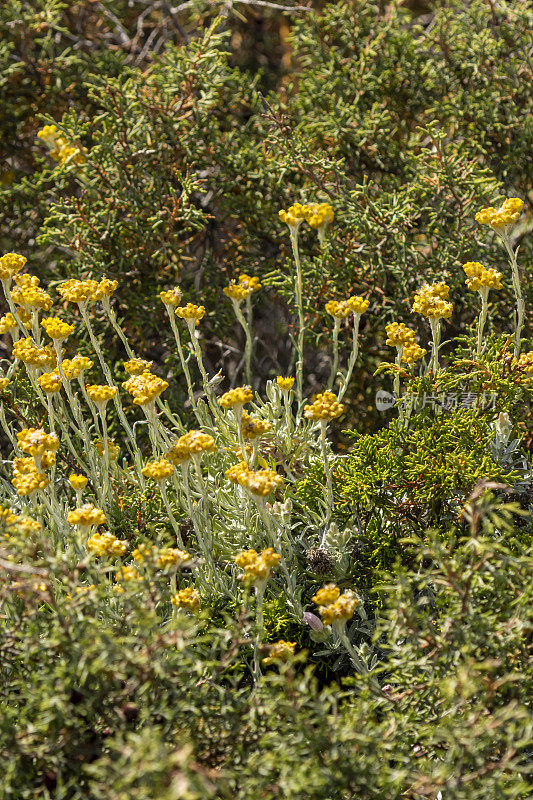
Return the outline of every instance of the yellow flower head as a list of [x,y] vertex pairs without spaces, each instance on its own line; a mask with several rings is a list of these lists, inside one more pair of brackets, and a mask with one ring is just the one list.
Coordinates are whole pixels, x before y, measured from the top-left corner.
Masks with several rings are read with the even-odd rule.
[[172,567],[178,569],[188,565],[192,559],[188,552],[174,548],[166,548],[158,551],[156,559],[157,566],[162,569],[169,567]]
[[329,605],[335,602],[340,597],[340,589],[334,583],[326,584],[326,585],[316,592],[316,594],[312,597],[312,601],[318,605]]
[[393,346],[399,348],[403,348],[411,344],[415,343],[415,333],[403,323],[394,322],[386,325],[386,335],[387,333],[386,345]]
[[519,358],[513,360],[513,369],[521,373],[528,379],[533,375],[533,351],[529,351],[531,352],[521,354]]
[[312,404],[304,405],[304,416],[309,419],[318,420],[329,420],[337,418],[343,414],[345,410],[345,406],[337,401],[336,395],[329,391],[324,391],[323,393],[317,394],[314,398]]
[[10,382],[11,381],[7,378],[4,377],[0,378],[0,394],[5,391]]
[[133,402],[137,405],[146,405],[155,401],[158,396],[169,387],[168,382],[158,377],[147,371],[139,375],[133,375],[126,381],[122,383],[122,387],[133,396]]
[[45,125],[42,129],[37,132],[37,137],[41,139],[48,147],[53,147],[55,142],[59,135],[58,129],[56,125]]
[[239,276],[238,281],[240,285],[246,289],[250,289],[254,293],[259,291],[262,287],[262,285],[257,277],[253,276],[244,273]]
[[59,373],[54,371],[50,373],[45,373],[37,378],[37,382],[46,394],[52,394],[60,392],[62,385]]
[[284,662],[290,659],[290,657],[294,655],[294,650],[297,643],[283,640],[279,640],[279,641],[268,646],[269,655],[263,658],[262,661],[266,666],[277,662]]
[[193,613],[197,613],[200,609],[200,604],[201,600],[199,592],[195,589],[190,587],[189,588],[183,589],[179,591],[171,598],[171,602],[176,608],[189,610]]
[[330,204],[326,203],[310,203],[305,206],[306,212],[305,219],[312,228],[325,230],[326,227],[333,222],[334,216],[333,210]]
[[277,376],[276,381],[279,388],[283,391],[288,392],[293,387],[295,380],[294,378],[290,377]]
[[189,447],[180,440],[184,437],[181,437],[166,454],[166,458],[173,464],[177,466],[191,459],[191,453]]
[[99,525],[107,523],[107,518],[104,512],[92,504],[84,504],[81,507],[69,512],[67,516],[67,521],[72,525],[78,525],[82,527],[88,527],[94,525]]
[[480,224],[487,224],[495,230],[506,233],[509,228],[518,221],[524,204],[522,200],[518,198],[507,198],[499,208],[487,207],[476,213],[475,220]]
[[127,549],[128,545],[127,541],[118,539],[108,531],[104,531],[106,532],[93,534],[88,540],[87,544],[88,550],[98,556],[117,557],[123,556]]
[[186,320],[193,320],[197,323],[204,317],[205,313],[205,308],[203,305],[199,306],[188,302],[186,306],[178,306],[175,310],[175,314],[179,317]]
[[452,303],[447,301],[449,292],[449,288],[444,282],[439,282],[431,285],[427,284],[423,286],[415,296],[413,304],[412,311],[420,314],[428,318],[439,319],[451,317],[453,310]]
[[63,300],[81,305],[94,301],[94,295],[97,291],[99,287],[98,281],[90,279],[85,280],[69,279],[56,288]]
[[348,317],[352,312],[348,305],[347,301],[330,301],[326,303],[325,308],[326,312],[332,316],[336,319],[343,319]]
[[164,305],[168,307],[178,307],[180,303],[182,298],[182,294],[181,289],[177,286],[176,286],[169,290],[160,292],[160,298]]
[[38,429],[32,428],[27,428],[17,433],[17,438],[19,447],[23,452],[35,457],[41,457],[46,451],[55,452],[59,447],[59,438],[54,434],[47,434],[42,428]]
[[283,484],[283,478],[273,470],[267,469],[252,471],[254,470],[242,471],[239,482],[245,488],[254,495],[261,497],[266,497],[275,489],[279,487]]
[[72,359],[65,359],[62,363],[62,367],[65,377],[70,381],[81,376],[87,370],[93,366],[93,362],[87,357],[77,355]]
[[31,496],[37,491],[45,489],[49,484],[48,478],[34,467],[34,469],[30,471],[20,472],[15,470],[12,480],[12,483],[16,491],[19,496]]
[[223,293],[233,301],[239,303],[245,300],[252,293],[252,289],[244,286],[239,283],[232,282],[228,286],[223,288]]
[[211,453],[216,452],[217,448],[213,437],[199,430],[192,430],[179,438],[177,444],[178,447],[186,448],[191,456],[198,455],[205,453]]
[[150,372],[154,361],[148,361],[144,359],[140,358],[133,358],[124,363],[124,368],[126,372],[130,375],[140,375],[145,372]]
[[346,302],[352,313],[356,316],[363,314],[368,309],[369,305],[369,301],[361,296],[351,296]]
[[18,329],[18,324],[16,321],[14,316],[10,313],[9,313],[0,318],[0,334],[10,333],[10,334]]
[[117,395],[118,389],[116,386],[111,386],[107,385],[87,385],[86,389],[88,397],[97,405],[103,406]]
[[13,302],[30,312],[42,310],[49,311],[53,304],[50,296],[43,290],[39,286],[40,280],[35,276],[25,273],[15,276],[15,283],[18,285],[11,291]]
[[228,391],[219,398],[217,402],[223,408],[228,409],[237,406],[242,406],[253,399],[253,392],[251,386],[243,386]]
[[486,289],[501,289],[502,285],[501,281],[502,277],[501,273],[491,268],[487,269],[479,262],[468,262],[462,266],[467,278],[466,283],[468,288],[472,291],[477,291],[482,292]]
[[116,580],[119,582],[123,582],[136,581],[141,579],[141,576],[137,570],[133,566],[124,566],[119,569],[116,574]]
[[241,428],[244,439],[253,440],[260,437],[270,430],[272,426],[267,420],[255,419],[247,412],[243,410],[241,422]]
[[415,342],[409,344],[404,347],[402,354],[401,361],[405,363],[410,364],[414,363],[422,358],[426,355],[427,351],[426,349],[421,347]]
[[281,556],[274,552],[273,548],[264,549],[259,555],[254,549],[239,552],[234,558],[235,563],[244,571],[243,579],[248,580],[252,583],[262,583],[266,582],[281,560]]
[[56,317],[50,317],[42,320],[40,325],[45,329],[47,334],[55,341],[61,341],[67,338],[73,333],[75,329],[73,325],[71,325]]
[[288,225],[290,229],[297,230],[301,224],[306,219],[307,213],[307,207],[299,203],[296,203],[287,210],[279,210],[279,217],[282,222]]
[[[120,452],[119,446],[114,443],[112,439],[108,439],[108,453],[110,461],[116,461]],[[103,442],[100,440],[96,440],[94,443],[98,455],[102,457],[104,454],[105,450]]]
[[24,256],[14,253],[8,253],[0,257],[0,280],[7,282],[11,281],[14,276],[23,268],[27,261],[27,260]]
[[338,587],[334,584],[328,584],[318,591],[312,599],[319,607],[319,612],[325,625],[330,625],[334,623],[342,624],[352,617],[359,601],[355,594],[351,591],[346,591],[341,595]]
[[87,486],[88,480],[84,475],[72,473],[69,477],[69,481],[72,487],[76,490],[83,490]]
[[92,299],[95,301],[102,300],[106,300],[111,297],[118,287],[118,281],[104,277],[98,282],[97,287],[92,294]]
[[166,459],[163,458],[157,461],[154,461],[148,464],[142,469],[142,474],[147,478],[159,482],[163,482],[169,478],[174,472],[174,466]]

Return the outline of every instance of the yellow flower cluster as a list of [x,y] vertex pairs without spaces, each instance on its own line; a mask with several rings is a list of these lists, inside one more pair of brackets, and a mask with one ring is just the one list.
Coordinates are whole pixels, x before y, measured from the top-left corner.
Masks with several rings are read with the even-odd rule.
[[89,551],[99,556],[118,557],[123,556],[126,551],[128,546],[127,541],[117,539],[110,531],[106,531],[101,534],[97,533],[93,534],[87,541],[87,547]]
[[295,380],[294,378],[290,377],[277,376],[276,381],[279,388],[283,391],[289,391],[293,387]]
[[114,280],[104,277],[99,282],[97,287],[93,293],[92,299],[96,301],[101,300],[106,300],[111,297],[118,287],[118,281]]
[[77,355],[72,359],[67,359],[63,360],[62,365],[63,372],[67,380],[71,381],[77,378],[93,366],[93,361],[84,356]]
[[419,346],[416,342],[412,342],[404,347],[402,355],[401,361],[408,364],[414,363],[422,358],[427,353],[426,349]]
[[226,471],[226,476],[230,481],[239,485],[247,489],[253,494],[262,497],[266,497],[276,488],[282,485],[283,479],[273,470],[267,469],[252,471],[245,462],[241,462]]
[[74,326],[69,324],[57,317],[50,317],[42,320],[41,324],[49,337],[56,341],[61,341],[67,338],[73,333],[75,329]]
[[343,319],[348,317],[352,313],[350,308],[348,306],[347,301],[333,301],[333,300],[326,303],[325,308],[326,312],[332,316],[337,319]]
[[11,331],[16,331],[18,328],[18,324],[15,319],[15,318],[11,313],[7,313],[7,314],[0,318],[0,334],[2,335],[7,333],[11,333]]
[[402,350],[402,354],[401,361],[408,364],[413,363],[420,359],[427,353],[426,349],[419,346],[416,342],[415,333],[411,330],[403,323],[392,322],[386,326],[386,331],[387,335],[386,344]]
[[244,571],[243,579],[255,583],[262,583],[266,582],[281,560],[280,554],[274,552],[273,548],[267,548],[259,554],[253,549],[240,551],[234,558],[235,563]]
[[150,372],[153,364],[153,362],[140,358],[133,358],[124,363],[124,368],[127,374],[137,376],[135,375],[140,375],[144,372]]
[[253,440],[263,435],[270,430],[272,426],[267,420],[257,419],[253,418],[247,411],[243,411],[241,422],[241,428],[244,439]]
[[73,279],[69,279],[56,288],[63,300],[80,305],[94,300],[94,295],[99,286],[98,281],[90,279],[85,280]]
[[25,428],[17,434],[18,446],[23,452],[35,458],[41,457],[47,452],[56,452],[59,447],[59,438],[54,434],[48,434],[41,428]]
[[69,512],[67,516],[67,521],[72,525],[78,525],[81,527],[89,527],[93,525],[98,525],[105,524],[107,520],[105,513],[100,509],[91,504],[84,504],[81,507]]
[[244,273],[239,276],[238,281],[241,286],[246,289],[250,289],[254,293],[259,291],[263,287],[259,280],[256,276],[251,276],[245,273]]
[[297,229],[306,218],[307,214],[307,206],[297,203],[290,207],[289,207],[287,211],[283,210],[278,211],[280,220],[291,228]]
[[174,472],[174,467],[170,462],[164,458],[160,459],[161,460],[151,462],[142,468],[142,474],[147,478],[158,482],[162,482],[168,479]]
[[326,203],[314,203],[304,204],[296,203],[287,210],[279,210],[279,219],[293,229],[297,229],[303,221],[307,221],[310,226],[315,229],[324,230],[333,221],[334,213],[330,204]]
[[428,284],[424,285],[415,296],[412,309],[413,312],[418,313],[428,318],[440,319],[451,317],[453,310],[452,303],[447,301],[449,292],[449,288],[444,282],[440,282],[430,285]]
[[486,224],[496,230],[501,230],[506,228],[517,222],[525,202],[518,198],[507,198],[499,208],[487,207],[476,213],[475,220],[481,224]]
[[14,253],[8,253],[0,257],[0,281],[9,282],[24,266],[28,260],[24,256]]
[[183,319],[188,320],[193,320],[197,323],[204,317],[205,313],[205,309],[204,305],[198,306],[192,303],[187,303],[187,306],[180,306],[176,307],[175,312],[176,316]]
[[342,415],[345,410],[345,406],[337,401],[335,394],[327,390],[322,393],[317,394],[314,398],[312,404],[308,404],[304,406],[304,416],[309,419],[318,420],[329,420],[334,419]]
[[60,376],[58,372],[54,371],[55,372],[45,373],[37,378],[37,382],[46,394],[52,394],[60,392],[62,384]]
[[238,406],[242,406],[253,399],[253,392],[251,386],[242,386],[228,391],[219,398],[217,402],[222,408],[227,409]]
[[479,291],[484,288],[501,289],[502,285],[501,280],[502,276],[500,272],[491,268],[487,270],[480,262],[468,262],[463,265],[463,269],[467,276],[466,285],[472,291]]
[[359,601],[354,592],[348,590],[341,595],[339,588],[334,584],[327,584],[315,594],[311,600],[319,606],[319,612],[325,625],[338,624],[343,624],[348,620],[352,618],[356,607]]
[[200,602],[201,600],[199,592],[195,589],[190,587],[179,591],[171,598],[172,605],[179,609],[186,609],[196,614],[200,609]]
[[36,277],[26,273],[15,276],[16,287],[12,290],[11,294],[13,302],[29,311],[35,311],[40,310],[49,311],[53,304],[52,299],[44,290],[39,287],[40,280]]
[[36,491],[44,489],[48,486],[49,481],[45,474],[38,469],[33,458],[30,457],[26,458],[14,458],[14,469],[12,483],[16,491],[19,496],[26,496],[34,494]]
[[167,381],[163,380],[149,372],[146,371],[139,375],[133,375],[126,381],[122,383],[122,387],[133,396],[133,403],[137,405],[146,405],[152,402],[158,397],[167,389],[169,385]]
[[15,529],[26,535],[40,530],[42,526],[39,522],[27,516],[14,514],[10,509],[0,506],[0,529]]
[[521,354],[520,358],[514,360],[513,366],[518,370],[524,372],[525,375],[529,376],[533,376],[533,351],[529,351],[531,352]]
[[0,378],[0,393],[4,392],[10,382],[8,378],[2,377],[4,378]]
[[348,306],[354,315],[360,315],[368,309],[369,305],[369,301],[361,296],[351,296],[346,302]]
[[57,355],[53,346],[49,345],[41,348],[36,346],[35,342],[30,338],[20,339],[13,344],[13,356],[29,366],[33,367],[37,367],[44,370],[51,370],[57,367]]
[[243,301],[252,293],[252,289],[244,286],[239,283],[231,282],[228,286],[223,288],[223,293],[232,300],[238,303]]
[[86,477],[80,474],[74,474],[74,473],[69,476],[69,481],[72,487],[76,490],[83,490],[87,486],[88,480]]
[[280,640],[268,646],[269,655],[263,658],[262,662],[266,665],[282,661],[287,661],[294,653],[296,643],[283,640]]
[[[120,450],[119,446],[114,443],[112,439],[108,439],[108,453],[110,461],[116,461],[118,457]],[[95,448],[99,456],[103,456],[105,451],[103,442],[99,439],[94,442]]]
[[97,405],[104,405],[116,396],[118,389],[116,386],[110,386],[106,384],[104,385],[87,385],[86,389],[88,397]]
[[188,552],[175,548],[164,548],[156,552],[156,564],[161,569],[169,568],[174,568],[178,569],[188,565],[192,559]]
[[132,566],[123,566],[117,571],[116,576],[116,581],[122,581],[127,582],[140,580],[141,576],[137,570]]
[[167,459],[177,466],[189,460],[194,456],[200,456],[204,453],[215,453],[217,449],[214,437],[199,430],[192,430],[180,437],[174,445],[167,453]]
[[65,164],[70,160],[74,161],[77,165],[81,165],[85,163],[86,157],[80,148],[69,143],[60,134],[56,125],[47,125],[37,132],[37,136],[48,146],[51,157],[61,165]]
[[160,292],[160,298],[164,305],[168,307],[178,307],[180,303],[182,298],[182,294],[181,289],[177,286],[176,286],[169,290]]

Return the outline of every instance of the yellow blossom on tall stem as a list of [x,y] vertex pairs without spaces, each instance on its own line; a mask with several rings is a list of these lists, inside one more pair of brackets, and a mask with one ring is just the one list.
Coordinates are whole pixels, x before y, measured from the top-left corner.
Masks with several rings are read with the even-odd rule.
[[431,367],[434,375],[439,369],[438,353],[440,344],[441,328],[441,320],[451,317],[453,309],[452,303],[447,300],[449,292],[449,288],[444,282],[439,282],[430,285],[426,284],[415,294],[412,311],[420,314],[429,319],[432,335],[432,356]]
[[501,277],[501,273],[493,269],[486,269],[480,262],[469,262],[463,265],[463,269],[467,277],[466,283],[469,290],[478,292],[482,302],[482,308],[479,317],[478,323],[476,355],[479,359],[482,349],[482,336],[488,313],[488,298],[490,289],[502,289]]

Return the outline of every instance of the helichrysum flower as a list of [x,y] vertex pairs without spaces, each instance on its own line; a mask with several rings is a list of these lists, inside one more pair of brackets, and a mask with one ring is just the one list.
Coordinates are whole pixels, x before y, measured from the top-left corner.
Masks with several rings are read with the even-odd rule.
[[252,293],[252,289],[244,286],[239,283],[232,282],[228,286],[223,288],[223,293],[234,302],[239,303],[245,300]]
[[57,317],[50,317],[42,320],[40,325],[45,329],[47,334],[55,341],[61,341],[67,338],[73,333],[75,329],[74,326],[69,324]]
[[128,565],[126,566],[122,566],[116,573],[116,581],[123,582],[136,581],[141,579],[141,576],[135,567]]
[[426,284],[415,294],[412,311],[420,314],[428,318],[439,319],[451,317],[453,310],[452,303],[447,301],[449,292],[449,288],[444,282],[439,282],[431,285]]
[[8,378],[4,377],[0,378],[0,393],[4,392],[10,382]]
[[98,289],[99,285],[98,281],[90,279],[85,280],[73,279],[69,279],[56,288],[63,300],[81,305],[94,301],[94,294]]
[[478,223],[488,225],[497,231],[504,231],[517,222],[522,210],[524,203],[520,198],[507,198],[499,208],[487,207],[476,213],[475,218]]
[[332,207],[329,203],[310,203],[305,206],[305,216],[306,220],[310,226],[315,229],[324,230],[327,226],[333,222],[334,214]]
[[98,283],[97,287],[92,294],[92,299],[95,301],[102,300],[106,301],[112,296],[118,287],[118,281],[103,277]]
[[299,203],[297,203],[287,209],[288,210],[279,210],[279,217],[282,222],[288,225],[290,229],[297,230],[301,224],[306,218],[307,213],[306,206]]
[[30,496],[40,490],[44,489],[48,486],[49,482],[48,478],[37,468],[33,458],[14,458],[14,470],[12,483],[16,491],[19,496]]
[[60,392],[62,385],[59,373],[54,371],[50,373],[45,373],[37,378],[37,382],[46,394],[52,394]]
[[326,391],[315,396],[312,403],[304,406],[304,416],[309,419],[318,420],[329,420],[334,419],[342,415],[345,410],[345,406],[337,401],[336,397],[331,391]]
[[278,642],[268,645],[268,649],[269,655],[263,658],[262,661],[265,665],[269,665],[273,663],[286,661],[290,659],[290,657],[294,655],[294,650],[296,646],[296,643],[283,640],[279,640]]
[[501,289],[502,285],[501,280],[502,276],[500,272],[491,268],[487,269],[480,262],[468,262],[462,266],[467,278],[466,283],[468,288],[472,291],[477,291],[481,292],[485,289]]
[[18,330],[18,324],[15,319],[15,318],[10,312],[0,318],[0,335],[7,333],[13,334],[13,332]]
[[191,456],[198,456],[204,453],[214,453],[217,449],[215,441],[213,437],[199,430],[192,430],[182,436],[178,439],[177,446],[185,448]]
[[325,625],[329,625],[333,624],[342,625],[348,620],[352,618],[359,600],[353,592],[349,590],[345,592],[341,595],[339,588],[334,584],[328,584],[318,591],[312,599],[319,607],[319,612]]
[[81,507],[69,512],[67,516],[67,521],[72,525],[78,525],[82,527],[88,527],[94,525],[106,524],[107,520],[105,513],[100,509],[91,504],[84,504]]
[[133,358],[124,363],[124,368],[126,372],[130,375],[140,375],[145,372],[150,372],[154,361],[148,361],[144,359],[140,358]]
[[93,366],[93,361],[84,356],[77,355],[72,359],[67,359],[63,360],[62,365],[63,372],[67,380],[71,381],[79,377]]
[[41,139],[49,149],[50,156],[61,165],[72,159],[78,165],[85,163],[86,159],[82,149],[69,143],[60,133],[55,125],[46,125],[37,133],[37,137]]
[[72,487],[76,490],[83,490],[87,486],[88,480],[84,475],[72,473],[69,477],[69,481]]
[[527,377],[533,376],[533,351],[529,351],[531,352],[521,354],[519,358],[513,360],[513,368],[518,371],[523,373]]
[[[108,439],[108,455],[110,461],[116,461],[120,452],[120,447],[114,443],[112,439]],[[103,442],[100,440],[96,440],[94,443],[98,455],[102,457],[104,454],[105,450]]]
[[279,388],[283,391],[289,391],[293,387],[295,380],[294,378],[290,377],[277,376],[276,381]]
[[187,445],[183,444],[181,437],[166,454],[166,458],[174,465],[181,465],[191,459],[191,453]]
[[154,461],[148,464],[142,469],[142,474],[147,478],[159,482],[167,480],[174,472],[174,466],[166,459],[163,458],[157,461]]
[[20,339],[13,344],[13,356],[20,360],[28,366],[40,368],[44,370],[53,370],[57,365],[57,354],[52,344],[42,348],[37,347],[31,337]]
[[8,253],[0,257],[0,280],[7,282],[11,281],[14,276],[23,268],[27,261],[27,260],[24,256],[14,253]]
[[415,333],[403,323],[394,322],[386,325],[386,332],[387,336],[386,343],[387,345],[399,348],[404,347],[415,342]]
[[89,551],[99,556],[118,557],[123,556],[127,549],[128,545],[127,541],[118,539],[108,531],[101,533],[95,533],[88,539],[87,546]]
[[240,551],[234,558],[235,563],[244,571],[243,579],[255,584],[261,584],[266,582],[281,560],[281,556],[274,552],[273,548],[267,548],[259,554],[253,549]]
[[41,428],[25,428],[17,434],[18,445],[23,452],[35,457],[41,456],[47,451],[55,452],[59,447],[59,438],[54,434],[49,434]]
[[171,600],[172,605],[179,609],[186,609],[196,614],[200,609],[201,598],[199,593],[196,589],[189,587],[190,588],[183,589],[174,594]]
[[205,313],[205,308],[203,305],[199,306],[188,302],[186,306],[180,306],[176,307],[175,311],[175,315],[185,320],[193,320],[197,323],[204,317]]
[[159,568],[164,569],[169,567],[178,569],[190,564],[191,560],[190,554],[186,551],[175,548],[166,548],[158,551],[156,555],[156,563]]
[[414,363],[422,358],[427,354],[427,349],[420,347],[416,342],[406,345],[403,349],[401,360],[404,363],[410,364]]
[[146,405],[151,403],[165,391],[169,386],[168,382],[149,372],[145,371],[140,375],[133,375],[126,381],[122,383],[122,387],[133,396],[133,403],[137,405]]
[[248,412],[243,411],[241,422],[241,428],[244,439],[253,440],[263,435],[271,429],[271,424],[266,420],[253,418]]
[[242,406],[253,399],[253,392],[250,386],[242,386],[228,391],[221,396],[217,401],[222,408],[228,409],[237,406]]
[[239,276],[238,281],[240,285],[246,289],[250,289],[254,293],[258,291],[263,287],[259,280],[256,276],[251,276],[244,273]]
[[330,301],[326,303],[325,308],[326,312],[332,316],[336,319],[343,319],[348,317],[352,312],[348,305],[347,301]]
[[29,311],[35,311],[40,310],[49,311],[53,304],[52,299],[44,290],[39,287],[39,279],[26,273],[15,276],[16,287],[11,292],[13,302],[19,305]]
[[88,397],[98,406],[103,406],[117,395],[118,389],[116,386],[110,386],[106,384],[104,385],[87,385],[86,389]]
[[368,309],[369,305],[369,301],[361,296],[352,296],[345,302],[351,311],[354,315],[358,316],[364,313]]
[[170,307],[178,307],[180,303],[182,298],[182,294],[181,289],[177,286],[176,286],[169,290],[160,292],[160,298],[164,305]]
[[276,488],[282,485],[284,479],[273,470],[267,469],[254,471],[250,469],[245,462],[242,462],[232,467],[225,472],[227,478],[232,482],[240,485],[258,497],[266,497]]

